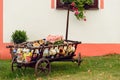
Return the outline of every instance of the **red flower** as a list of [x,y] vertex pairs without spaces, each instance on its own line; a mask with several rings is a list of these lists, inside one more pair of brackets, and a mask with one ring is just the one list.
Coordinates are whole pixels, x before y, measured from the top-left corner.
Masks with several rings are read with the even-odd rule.
[[84,21],[86,21],[86,18],[84,18]]
[[74,1],[73,3],[72,1],[71,6],[73,6],[74,8],[75,5]]
[[79,9],[74,7],[74,11],[79,11],[77,10]]
[[72,10],[75,11],[75,7],[73,7]]
[[75,11],[78,11],[78,8],[75,8]]
[[75,10],[75,15],[78,15],[79,13],[78,9],[76,12]]

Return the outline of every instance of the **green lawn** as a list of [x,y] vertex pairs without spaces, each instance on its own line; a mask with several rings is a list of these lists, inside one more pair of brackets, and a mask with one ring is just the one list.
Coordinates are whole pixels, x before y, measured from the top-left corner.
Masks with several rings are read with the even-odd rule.
[[11,61],[6,61],[0,60],[0,80],[120,80],[120,55],[107,55],[109,56],[95,57],[85,57],[84,56],[83,61],[80,67],[78,67],[76,63],[70,62],[55,62],[51,63],[51,69],[52,67],[51,73],[47,76],[43,76],[35,77],[34,74],[34,68],[26,68],[28,69],[24,72],[25,71],[17,71],[13,73],[11,70],[10,65],[11,67]]

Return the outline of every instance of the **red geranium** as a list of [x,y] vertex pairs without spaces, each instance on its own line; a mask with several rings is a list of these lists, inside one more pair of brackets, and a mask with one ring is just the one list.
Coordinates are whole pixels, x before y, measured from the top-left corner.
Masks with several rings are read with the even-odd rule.
[[85,14],[84,16],[84,11],[85,9],[84,8],[85,4],[90,5],[92,4],[92,0],[62,0],[65,2],[70,2],[72,4],[70,4],[72,8],[75,13],[75,15],[78,20],[83,19],[85,21],[86,21]]

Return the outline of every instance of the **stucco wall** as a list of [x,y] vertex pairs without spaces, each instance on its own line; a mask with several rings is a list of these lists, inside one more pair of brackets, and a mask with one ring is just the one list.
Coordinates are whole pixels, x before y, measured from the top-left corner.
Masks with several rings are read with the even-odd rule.
[[[65,35],[66,19],[67,10],[61,10],[51,9],[51,0],[4,0],[3,7],[3,26],[4,38],[4,42],[10,42],[10,39],[11,33],[17,29],[26,30],[29,37],[29,40],[35,40],[46,37],[49,34],[54,34]],[[87,22],[82,21],[78,21],[73,14],[73,12],[70,12],[70,17],[69,36],[68,40],[69,39],[81,41],[84,43],[120,43],[120,21],[119,23],[120,15],[119,17],[120,11],[120,4],[119,6],[120,0],[104,0],[105,5],[104,6],[105,8],[101,10],[102,9],[96,10],[92,10],[86,11]]]
[[[10,44],[10,37],[13,31],[14,31],[17,29],[26,30],[29,37],[29,40],[34,40],[42,38],[44,38],[49,34],[59,34],[64,36],[65,34],[66,21],[66,17],[67,11],[65,10],[61,10],[51,9],[51,1],[54,1],[52,0],[5,0],[0,0],[0,59],[11,59],[9,49],[6,48],[6,46]],[[76,20],[76,19],[72,12],[70,12],[70,18],[69,35],[69,39],[75,40],[82,41],[82,44],[79,44],[77,48],[76,53],[81,53],[82,56],[99,56],[113,53],[117,53],[120,54],[120,45],[119,28],[120,24],[119,21],[120,15],[119,17],[120,11],[120,9],[119,0],[104,0],[105,6],[104,4],[104,9],[94,10],[90,10],[86,12],[87,20],[86,22]]]

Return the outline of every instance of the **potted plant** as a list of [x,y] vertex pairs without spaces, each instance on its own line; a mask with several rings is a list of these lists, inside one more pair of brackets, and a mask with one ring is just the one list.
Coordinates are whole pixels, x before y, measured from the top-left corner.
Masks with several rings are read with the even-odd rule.
[[23,30],[15,30],[12,34],[11,36],[12,40],[13,43],[17,44],[27,41],[28,38],[26,32]]

